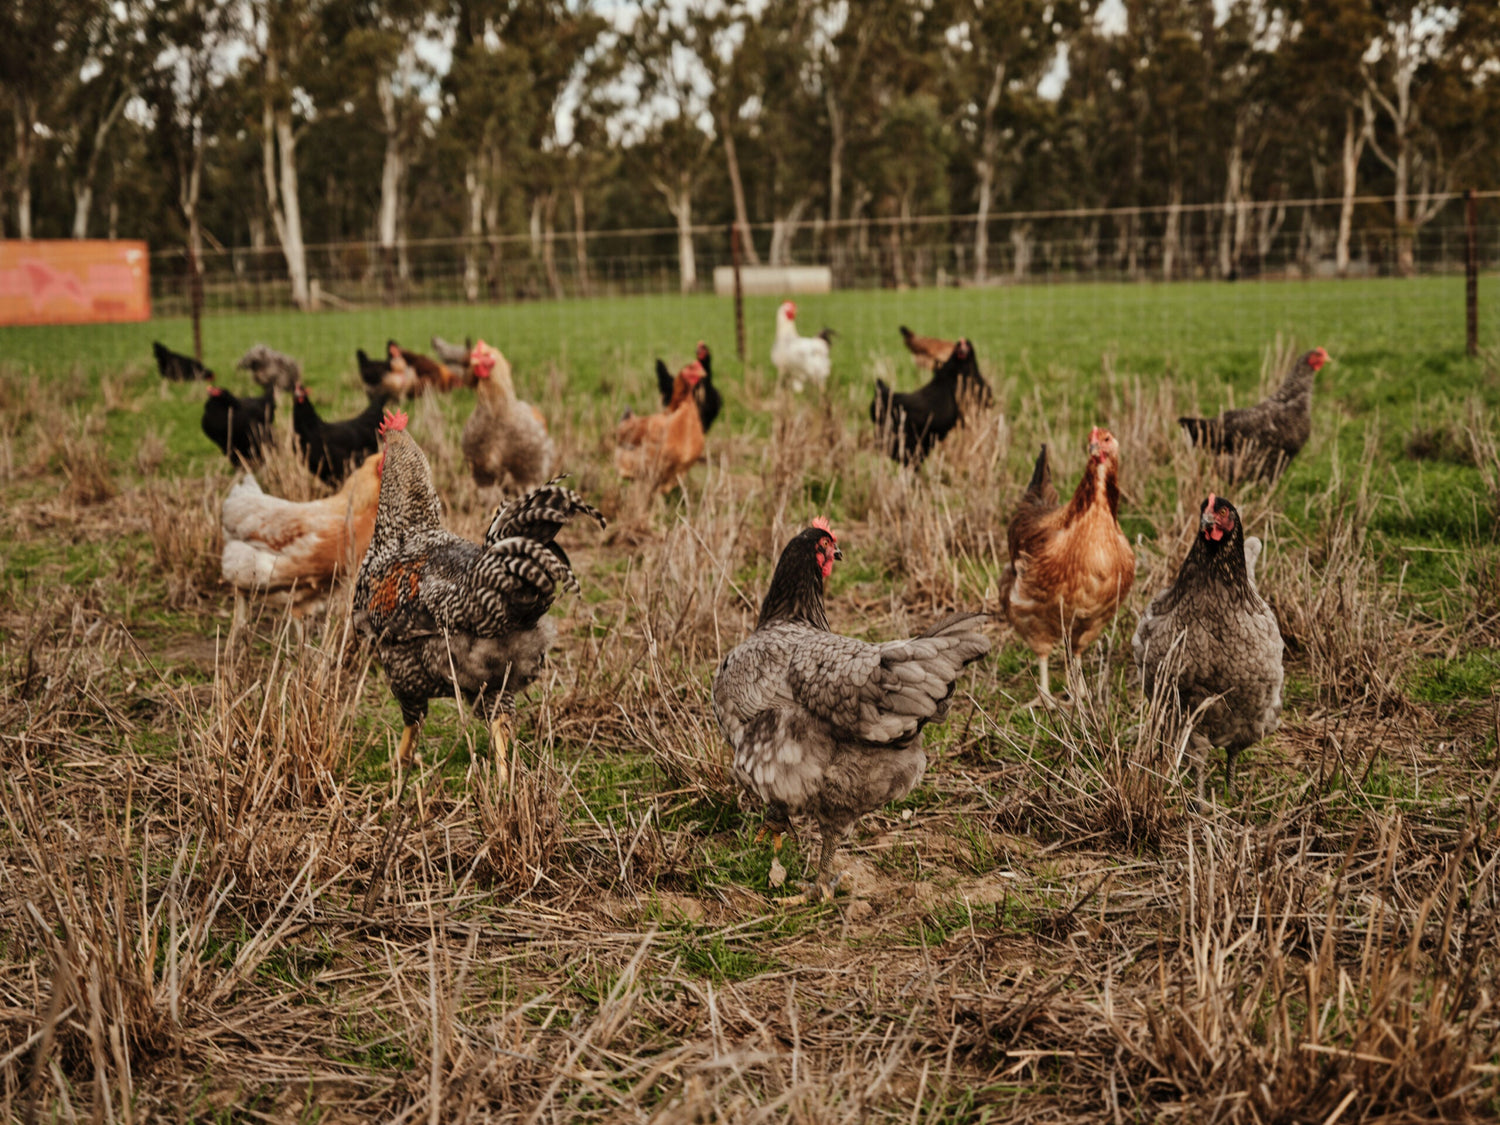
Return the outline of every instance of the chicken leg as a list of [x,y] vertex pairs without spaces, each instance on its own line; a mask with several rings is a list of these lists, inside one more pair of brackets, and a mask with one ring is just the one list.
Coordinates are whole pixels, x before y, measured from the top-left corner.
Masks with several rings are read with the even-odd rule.
[[818,873],[814,882],[804,890],[782,900],[784,905],[801,905],[832,900],[843,873],[834,874],[834,861],[839,844],[849,832],[849,828],[835,829],[820,825],[822,840]]
[[420,723],[409,723],[403,726],[402,734],[397,747],[396,758],[403,765],[409,765],[412,759],[416,745],[420,735]]
[[500,785],[505,786],[508,781],[508,760],[511,742],[514,735],[513,721],[508,710],[502,709],[492,717],[489,726],[492,750]]

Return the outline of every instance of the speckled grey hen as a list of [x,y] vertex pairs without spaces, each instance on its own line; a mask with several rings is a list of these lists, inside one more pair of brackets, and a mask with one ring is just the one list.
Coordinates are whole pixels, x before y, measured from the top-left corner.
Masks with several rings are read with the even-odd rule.
[[1278,478],[1310,437],[1312,392],[1316,375],[1330,357],[1321,346],[1302,355],[1272,395],[1254,406],[1226,411],[1214,419],[1184,416],[1177,419],[1192,443],[1228,457],[1227,473],[1230,480],[1257,476],[1272,480]]
[[1259,538],[1245,539],[1239,514],[1229,501],[1210,494],[1201,509],[1197,536],[1171,587],[1156,597],[1138,623],[1132,644],[1148,701],[1164,676],[1185,718],[1207,703],[1194,721],[1189,743],[1197,764],[1197,789],[1201,797],[1207,751],[1216,746],[1226,750],[1225,789],[1231,792],[1235,755],[1278,728],[1282,706],[1283,644],[1275,615],[1256,589],[1254,566],[1262,548]]
[[406,415],[395,414],[382,427],[385,444],[381,492],[373,534],[358,575],[353,603],[356,626],[372,640],[406,724],[397,753],[405,760],[412,754],[431,698],[452,697],[455,686],[487,717],[497,761],[503,764],[513,728],[514,697],[536,678],[557,631],[545,616],[560,589],[579,589],[566,554],[553,538],[574,516],[585,515],[604,525],[603,517],[571,490],[548,483],[498,508],[481,545],[445,531],[427,459],[405,430]]
[[837,847],[860,816],[907,794],[926,770],[921,731],[928,723],[943,720],[960,670],[989,652],[990,642],[978,629],[985,616],[971,613],[951,615],[914,639],[873,644],[831,633],[824,606],[824,583],[841,553],[826,520],[819,520],[792,540],[782,554],[752,635],[727,655],[717,671],[713,688],[714,715],[733,750],[733,776],[742,790],[767,807],[769,825],[777,828],[777,844],[792,815],[809,815],[820,825],[822,848],[814,894],[830,898],[837,882],[832,870]]

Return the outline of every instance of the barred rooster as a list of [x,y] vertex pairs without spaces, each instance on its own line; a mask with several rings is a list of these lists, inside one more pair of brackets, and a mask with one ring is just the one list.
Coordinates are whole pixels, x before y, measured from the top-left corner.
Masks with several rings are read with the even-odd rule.
[[1281,384],[1268,398],[1252,407],[1230,410],[1212,419],[1185,416],[1177,419],[1192,443],[1228,458],[1227,475],[1231,481],[1257,477],[1275,481],[1305,445],[1311,433],[1311,402],[1315,378],[1330,356],[1321,346],[1300,356]]
[[407,415],[397,412],[381,427],[384,443],[381,493],[372,536],[357,577],[353,606],[355,625],[372,640],[406,724],[397,751],[403,761],[411,759],[431,699],[452,696],[456,687],[486,718],[497,763],[503,768],[514,727],[515,696],[537,678],[557,629],[545,616],[560,589],[579,590],[567,556],[553,539],[562,526],[582,514],[605,526],[602,515],[572,491],[549,483],[498,508],[481,545],[445,531],[428,461],[406,430]]

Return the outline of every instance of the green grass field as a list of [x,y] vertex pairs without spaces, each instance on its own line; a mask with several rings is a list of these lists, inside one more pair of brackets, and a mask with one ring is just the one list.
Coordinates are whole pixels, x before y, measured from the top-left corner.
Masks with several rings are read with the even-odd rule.
[[[151,340],[190,351],[185,321],[0,333],[0,1010],[0,1119],[354,1120],[823,1121],[1488,1120],[1500,1112],[1500,875],[1500,460],[1500,288],[1482,279],[1482,356],[1464,357],[1461,280],[1105,285],[833,294],[798,301],[802,331],[834,327],[834,380],[826,398],[778,390],[767,363],[775,300],[747,301],[747,366],[735,361],[729,301],[676,297],[209,318],[204,357],[232,391],[250,385],[232,364],[255,341],[296,355],[325,418],[362,406],[353,350],[483,335],[511,357],[519,391],[544,409],[571,482],[607,512],[611,528],[563,533],[584,593],[559,601],[551,672],[522,699],[511,783],[498,782],[482,722],[437,701],[416,770],[391,761],[400,715],[336,597],[327,619],[296,622],[262,606],[243,648],[225,649],[232,597],[219,580],[219,506],[235,474],[199,431],[202,385],[164,385],[151,365]],[[1117,620],[1075,673],[1073,711],[1034,711],[1035,662],[1002,621],[928,742],[929,770],[915,792],[862,822],[844,853],[847,893],[828,906],[786,907],[754,816],[739,811],[707,694],[716,664],[748,631],[782,544],[815,513],[831,514],[845,553],[828,592],[834,628],[874,640],[902,636],[959,607],[996,611],[1006,524],[1041,441],[1054,444],[1059,490],[1071,490],[1092,425],[1110,426],[1123,448],[1121,524],[1137,550],[1137,581]],[[1287,638],[1283,728],[1240,758],[1235,795],[1200,805],[1137,688],[1129,647],[1137,615],[1177,568],[1201,496],[1227,485],[1179,436],[1176,415],[1249,403],[1280,376],[1279,349],[1326,346],[1310,443],[1279,484],[1229,490],[1266,552],[1259,579]],[[973,338],[998,403],[915,476],[876,455],[866,414],[873,377],[918,384],[895,329]],[[654,400],[653,358],[680,365],[703,338],[727,406],[686,486],[661,500],[621,485],[610,460],[615,419]],[[411,431],[431,460],[451,528],[477,537],[495,500],[474,488],[458,447],[469,391],[413,404]],[[306,497],[321,490],[282,448],[259,475],[269,490]],[[816,842],[806,834],[782,853],[795,882]]]

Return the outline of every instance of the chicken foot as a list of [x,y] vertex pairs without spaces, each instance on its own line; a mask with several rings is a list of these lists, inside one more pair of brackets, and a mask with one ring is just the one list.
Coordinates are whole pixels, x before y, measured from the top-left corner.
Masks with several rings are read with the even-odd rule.
[[815,881],[800,892],[781,900],[783,905],[802,905],[831,901],[844,872],[834,873],[834,861],[839,844],[848,835],[849,829],[837,830],[820,825],[822,840],[819,867]]
[[398,745],[396,755],[398,761],[403,765],[407,765],[411,763],[420,734],[421,723],[409,723],[404,726]]
[[1073,706],[1073,701],[1065,694],[1061,697],[1054,695],[1050,689],[1050,654],[1038,656],[1038,671],[1039,693],[1019,709],[1028,710],[1041,706],[1051,710],[1067,709]]

